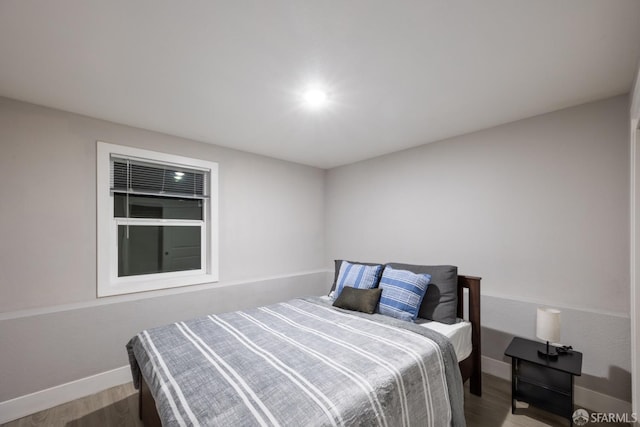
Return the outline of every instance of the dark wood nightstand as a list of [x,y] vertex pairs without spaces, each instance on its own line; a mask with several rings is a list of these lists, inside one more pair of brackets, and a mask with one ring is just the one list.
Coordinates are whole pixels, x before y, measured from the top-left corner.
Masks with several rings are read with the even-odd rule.
[[538,350],[545,350],[547,344],[516,337],[512,341],[505,351],[505,355],[512,358],[512,413],[515,413],[515,400],[523,401],[540,408],[567,418],[573,426],[574,399],[573,390],[574,376],[581,376],[582,353],[575,351],[571,351],[564,355],[560,355],[554,360],[548,360],[538,355]]

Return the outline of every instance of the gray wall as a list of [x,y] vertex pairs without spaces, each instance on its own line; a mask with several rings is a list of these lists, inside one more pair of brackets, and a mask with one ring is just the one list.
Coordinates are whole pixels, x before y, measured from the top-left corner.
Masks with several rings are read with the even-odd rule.
[[[89,118],[7,99],[0,99],[0,292],[0,401],[126,365],[125,342],[143,327],[206,313],[223,311],[286,299],[294,296],[325,293],[328,286],[325,273],[309,273],[324,268],[324,170],[308,167]],[[220,165],[220,283],[96,300],[96,140],[215,161]],[[294,277],[269,280],[264,279],[289,275]]]
[[[511,335],[533,336],[535,306],[546,304],[564,309],[562,340],[585,352],[584,373],[577,384],[623,399],[629,399],[629,209],[628,98],[618,97],[493,128],[328,171],[303,166],[0,98],[0,349],[0,402],[29,393],[126,365],[125,343],[135,332],[149,326],[206,313],[226,311],[326,291],[332,275],[314,271],[332,267],[332,258],[458,264],[461,272],[483,276],[484,355],[500,360]],[[95,140],[217,161],[220,165],[220,283],[96,300]]]
[[483,276],[484,355],[500,360],[511,335],[534,336],[535,307],[549,305],[563,309],[562,341],[585,351],[584,373],[578,384],[630,401],[629,288],[629,181],[628,100],[625,95],[551,113],[330,170],[326,179],[326,266],[335,258],[458,265],[461,273]]

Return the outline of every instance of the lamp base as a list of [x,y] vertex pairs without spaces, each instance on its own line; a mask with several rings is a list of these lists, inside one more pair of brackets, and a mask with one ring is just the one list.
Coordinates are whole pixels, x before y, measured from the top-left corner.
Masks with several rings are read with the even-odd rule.
[[547,352],[540,350],[538,350],[538,356],[549,360],[556,360],[558,357],[558,353],[557,353],[553,351]]

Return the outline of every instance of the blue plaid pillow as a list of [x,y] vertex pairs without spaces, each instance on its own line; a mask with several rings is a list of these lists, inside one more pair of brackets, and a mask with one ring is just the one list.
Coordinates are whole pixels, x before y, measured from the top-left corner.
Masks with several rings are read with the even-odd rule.
[[377,287],[383,269],[383,265],[375,265],[371,266],[360,264],[353,264],[343,260],[336,283],[336,289],[334,295],[334,299],[338,297],[345,286],[348,286],[359,289],[372,289]]
[[419,309],[431,277],[429,274],[417,274],[404,270],[396,270],[386,265],[380,281],[380,286],[382,292],[378,308],[378,313],[408,321],[414,321],[417,317]]

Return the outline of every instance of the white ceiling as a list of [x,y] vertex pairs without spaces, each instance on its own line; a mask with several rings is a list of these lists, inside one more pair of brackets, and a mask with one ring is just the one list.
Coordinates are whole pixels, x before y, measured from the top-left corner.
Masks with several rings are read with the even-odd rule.
[[[328,168],[629,91],[640,54],[640,0],[444,0],[414,1],[368,0],[241,0],[237,1],[113,0],[0,0],[0,95],[121,123],[324,168]],[[320,112],[305,111],[299,104],[298,93],[310,79],[323,81],[329,88],[332,107]]]

